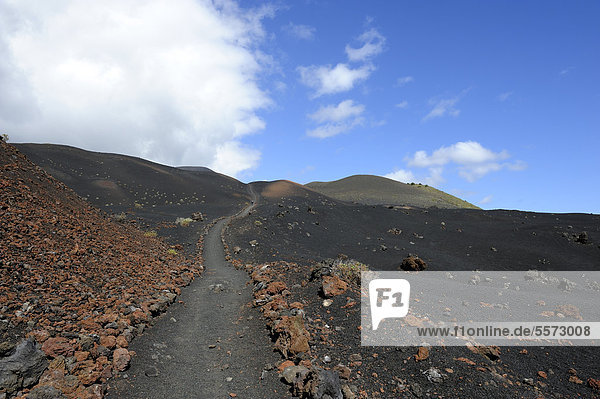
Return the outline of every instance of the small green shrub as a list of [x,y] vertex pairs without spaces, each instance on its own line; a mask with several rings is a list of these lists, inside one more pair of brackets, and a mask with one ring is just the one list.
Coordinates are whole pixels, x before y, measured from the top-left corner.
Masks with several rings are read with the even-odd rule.
[[125,213],[123,212],[121,212],[121,213],[113,215],[113,219],[118,222],[122,223],[126,221],[127,217]]
[[347,259],[343,260],[339,259],[334,263],[333,268],[334,273],[344,280],[349,282],[355,285],[359,286],[361,282],[361,272],[370,270],[368,266],[364,264],[352,259]]
[[170,255],[176,255],[179,253],[174,249],[172,248],[170,249],[166,252]]
[[148,231],[144,233],[144,236],[147,237],[157,237],[157,232],[153,230],[152,231]]
[[175,223],[183,227],[187,227],[189,224],[193,222],[193,219],[189,218],[182,218],[180,217],[176,219]]

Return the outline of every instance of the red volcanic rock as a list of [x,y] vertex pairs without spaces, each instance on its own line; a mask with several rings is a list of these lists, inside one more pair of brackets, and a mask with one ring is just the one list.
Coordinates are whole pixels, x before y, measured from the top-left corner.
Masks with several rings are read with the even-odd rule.
[[324,297],[331,297],[339,295],[345,292],[348,288],[348,284],[337,276],[333,275],[323,276],[322,285],[322,289]]
[[100,339],[100,345],[101,345],[109,349],[111,349],[115,348],[117,342],[115,337],[111,335],[107,335],[109,336],[101,336]]
[[117,348],[113,353],[113,369],[117,371],[123,371],[128,368],[131,357],[128,350],[124,348]]
[[129,344],[127,339],[123,335],[119,335],[116,339],[116,345],[119,347],[123,348],[127,348]]
[[42,350],[48,357],[54,358],[58,356],[62,356],[69,357],[74,354],[74,348],[70,343],[68,339],[61,337],[53,337],[46,340],[42,346]]
[[[101,211],[94,208],[66,186],[32,163],[13,146],[0,140],[0,276],[0,303],[5,310],[2,314],[25,335],[25,326],[31,326],[31,334],[42,344],[42,351],[54,360],[38,385],[51,385],[69,397],[101,397],[102,387],[96,382],[111,375],[112,366],[108,360],[112,348],[121,347],[113,354],[115,369],[126,369],[131,354],[124,348],[132,337],[130,326],[149,322],[149,313],[135,309],[152,302],[159,294],[169,299],[180,292],[178,286],[187,285],[202,268],[200,264],[177,254],[168,254],[169,246],[157,238],[149,237],[129,223],[118,223]],[[65,367],[65,359],[75,354],[79,369]],[[93,366],[89,362],[105,358],[107,364]],[[102,344],[98,346],[95,336],[102,336]],[[58,333],[63,336],[80,338],[49,337]]]
[[281,292],[287,288],[286,284],[283,282],[279,281],[275,281],[275,282],[270,283],[267,288],[267,293],[272,295],[277,294]]
[[137,324],[141,323],[146,322],[149,320],[149,315],[140,310],[136,310],[130,314],[130,319],[132,323]]
[[400,266],[400,269],[406,271],[421,271],[426,269],[427,265],[425,261],[416,256],[409,256],[403,260]]

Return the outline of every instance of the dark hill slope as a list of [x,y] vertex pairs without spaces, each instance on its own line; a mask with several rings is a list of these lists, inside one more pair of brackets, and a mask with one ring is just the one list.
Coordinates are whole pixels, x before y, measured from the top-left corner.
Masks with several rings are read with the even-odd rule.
[[479,209],[479,208],[463,200],[429,186],[417,184],[407,184],[379,176],[367,175],[356,175],[330,182],[311,182],[305,186],[320,193],[339,200],[369,205],[400,205],[424,208],[435,206],[441,208],[462,208]]
[[[118,346],[124,347],[149,319],[149,309],[160,297],[173,299],[181,286],[189,282],[196,267],[181,256],[173,253],[167,245],[125,224],[117,223],[84,201],[70,189],[32,163],[14,147],[0,140],[0,344],[0,365],[4,366],[2,357],[11,355],[18,338],[30,331],[42,342],[53,342],[48,347],[59,348],[66,357],[72,356],[74,350],[85,351],[89,357],[76,368],[70,368],[60,375],[49,372],[45,382],[60,389],[70,398],[80,398],[100,389],[96,383],[104,381],[111,372],[110,364],[115,346],[114,341],[100,350],[98,344],[108,336],[119,337]],[[2,368],[0,397],[9,396],[21,389],[18,378],[12,382],[9,371]]]
[[[290,183],[253,183],[256,192],[263,194],[259,205],[250,217],[232,222],[232,244],[240,246],[249,259],[253,257],[260,261],[271,259],[299,260],[306,259],[318,260],[342,253],[368,264],[375,269],[394,270],[409,253],[418,255],[427,261],[433,270],[526,270],[531,268],[561,270],[579,269],[595,270],[600,267],[600,216],[583,214],[548,214],[503,210],[489,211],[466,209],[406,209],[398,207],[357,205],[334,200]],[[582,231],[587,232],[588,240],[586,245],[576,241]],[[248,242],[257,239],[258,246],[251,247]]]
[[[361,346],[361,301],[365,294],[359,287],[349,289],[325,302],[323,289],[325,280],[312,273],[318,261],[341,253],[368,264],[371,269],[397,270],[399,263],[410,253],[418,255],[428,263],[430,270],[526,270],[532,268],[540,270],[600,270],[600,216],[580,214],[546,214],[512,211],[488,211],[464,209],[407,209],[398,207],[355,205],[304,192],[291,185],[278,183],[279,191],[265,183],[251,186],[261,197],[255,211],[247,218],[233,221],[224,237],[236,261],[251,273],[257,284],[270,287],[268,279],[285,284],[286,293],[262,306],[268,320],[274,320],[278,304],[301,304],[306,327],[312,336],[309,360],[318,365],[328,355],[334,364],[341,363],[350,367],[351,383],[356,385],[364,398],[423,398],[427,397],[462,398],[600,398],[599,392],[592,387],[600,377],[598,369],[599,347],[592,347],[502,347],[489,358],[484,347],[480,354],[464,347],[377,347]],[[451,304],[451,298],[439,301],[440,307],[490,306],[476,299],[473,303]],[[443,380],[433,381],[425,376],[432,367],[444,374]],[[279,314],[287,314],[288,310],[281,305]],[[587,241],[580,235],[587,230]],[[255,297],[264,298],[258,290]]]
[[[53,176],[60,180],[92,204],[110,213],[119,214],[124,213],[128,220],[136,219],[141,228],[148,230],[154,230],[172,242],[183,243],[189,253],[193,250],[203,227],[210,221],[223,215],[233,214],[248,202],[248,195],[244,184],[230,177],[216,173],[206,168],[175,168],[158,164],[135,157],[87,151],[68,146],[45,144],[17,144],[15,145],[33,161]],[[196,212],[202,212],[204,221],[195,221],[186,226],[174,225],[177,218],[189,218]]]

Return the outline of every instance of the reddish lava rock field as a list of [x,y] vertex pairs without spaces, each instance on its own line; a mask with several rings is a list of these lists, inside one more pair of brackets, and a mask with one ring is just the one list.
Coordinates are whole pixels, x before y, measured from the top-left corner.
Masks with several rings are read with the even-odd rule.
[[63,184],[32,163],[14,147],[0,140],[0,314],[1,356],[9,356],[23,348],[14,348],[21,338],[28,336],[36,341],[31,349],[45,354],[29,372],[42,374],[37,386],[26,386],[37,379],[24,377],[17,372],[0,392],[0,396],[50,397],[61,393],[70,398],[102,397],[103,384],[112,374],[113,370],[124,370],[133,354],[127,350],[128,342],[152,322],[152,317],[164,310],[201,269],[199,260],[188,260],[158,239],[146,236],[130,226],[118,223],[89,205]]

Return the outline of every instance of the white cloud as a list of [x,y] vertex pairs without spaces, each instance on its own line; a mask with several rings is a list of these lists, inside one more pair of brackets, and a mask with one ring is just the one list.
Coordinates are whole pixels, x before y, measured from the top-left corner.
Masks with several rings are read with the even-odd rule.
[[445,165],[454,164],[458,166],[458,174],[465,179],[470,182],[477,180],[491,172],[507,169],[514,171],[526,169],[526,165],[523,161],[507,162],[501,162],[511,157],[506,151],[494,152],[484,147],[479,142],[470,141],[466,142],[458,142],[449,146],[440,148],[434,151],[430,155],[425,151],[418,151],[411,157],[407,159],[408,166],[424,168],[429,168],[431,181],[442,182],[442,169]]
[[508,100],[509,97],[512,96],[513,92],[511,91],[509,92],[505,92],[498,95],[498,99],[500,102],[504,102],[504,101]]
[[443,167],[430,167],[429,170],[429,175],[422,177],[417,177],[411,170],[405,169],[398,169],[393,172],[384,175],[384,177],[398,181],[406,183],[413,182],[418,182],[430,185],[431,186],[435,186],[444,182],[445,180],[442,175],[443,171]]
[[444,177],[442,176],[444,169],[444,168],[440,166],[438,167],[433,167],[429,168],[429,176],[428,176],[424,179],[424,183],[434,187],[446,181]]
[[355,118],[350,121],[338,122],[333,122],[322,125],[314,129],[307,131],[308,136],[322,139],[335,136],[348,131],[364,123],[364,118]]
[[358,48],[354,48],[349,45],[346,45],[345,50],[349,60],[353,62],[361,62],[366,61],[379,54],[383,51],[386,39],[375,29],[371,29],[358,36],[358,42],[363,45]]
[[397,108],[404,109],[408,107],[408,102],[405,100],[398,103],[395,105]]
[[359,104],[354,104],[353,100],[345,100],[336,105],[330,105],[322,107],[314,113],[308,115],[309,118],[314,120],[319,123],[328,122],[338,122],[348,118],[361,115],[365,109],[363,105]]
[[258,47],[265,37],[261,19],[273,13],[269,7],[247,11],[240,9],[234,1],[207,2],[180,0],[175,7],[167,1],[108,0],[99,2],[66,0],[61,2],[20,1],[1,6],[0,25],[0,123],[15,141],[52,142],[68,144],[94,150],[125,153],[172,165],[209,165],[221,172],[236,174],[255,165],[260,157],[257,151],[242,146],[239,140],[244,136],[261,130],[266,125],[257,112],[270,105],[270,100],[257,83],[270,59]]
[[285,25],[282,29],[291,35],[299,39],[308,40],[312,40],[316,31],[316,28],[308,25],[296,24],[290,22],[289,24]]
[[493,198],[493,196],[492,195],[488,195],[479,201],[480,206],[481,205],[484,205],[489,203],[492,202]]
[[358,68],[352,68],[342,62],[333,67],[331,65],[321,66],[301,66],[297,68],[300,74],[302,83],[316,90],[312,97],[315,98],[327,94],[331,94],[348,91],[353,88],[357,82],[367,79],[374,69],[373,65],[364,65]]
[[480,143],[471,141],[465,142],[458,142],[449,146],[439,148],[429,155],[424,151],[417,151],[412,158],[408,161],[409,165],[419,167],[442,166],[452,162],[460,165],[477,164],[505,159],[510,156],[504,151],[497,153],[483,147]]
[[396,85],[400,87],[405,85],[414,81],[414,78],[411,76],[405,76],[397,79],[396,84]]
[[569,67],[562,69],[559,73],[559,75],[564,76],[569,74],[574,68],[575,67]]
[[460,114],[460,110],[455,107],[461,97],[452,97],[454,98],[435,100],[430,100],[430,103],[433,107],[429,113],[423,118],[423,121],[440,117],[446,116],[446,115],[455,117]]
[[505,166],[501,164],[494,162],[489,162],[491,163],[473,164],[459,167],[459,175],[468,181],[473,182],[481,178],[487,174],[493,172],[501,170]]
[[274,87],[276,91],[280,92],[284,92],[287,90],[287,86],[285,82],[280,81],[276,81],[275,83],[274,81]]
[[365,109],[363,105],[354,103],[353,100],[345,100],[336,105],[330,105],[321,107],[315,112],[307,116],[321,125],[311,130],[307,131],[308,136],[319,138],[325,138],[334,136],[350,130],[355,127],[363,124],[365,120],[361,116]]
[[243,171],[254,169],[258,164],[260,160],[260,151],[244,146],[240,143],[235,141],[230,141],[217,146],[216,153],[214,160],[209,167],[212,169],[233,177]]
[[400,169],[385,175],[384,176],[384,177],[401,182],[406,183],[414,182],[415,181],[415,177],[412,171],[404,169]]

